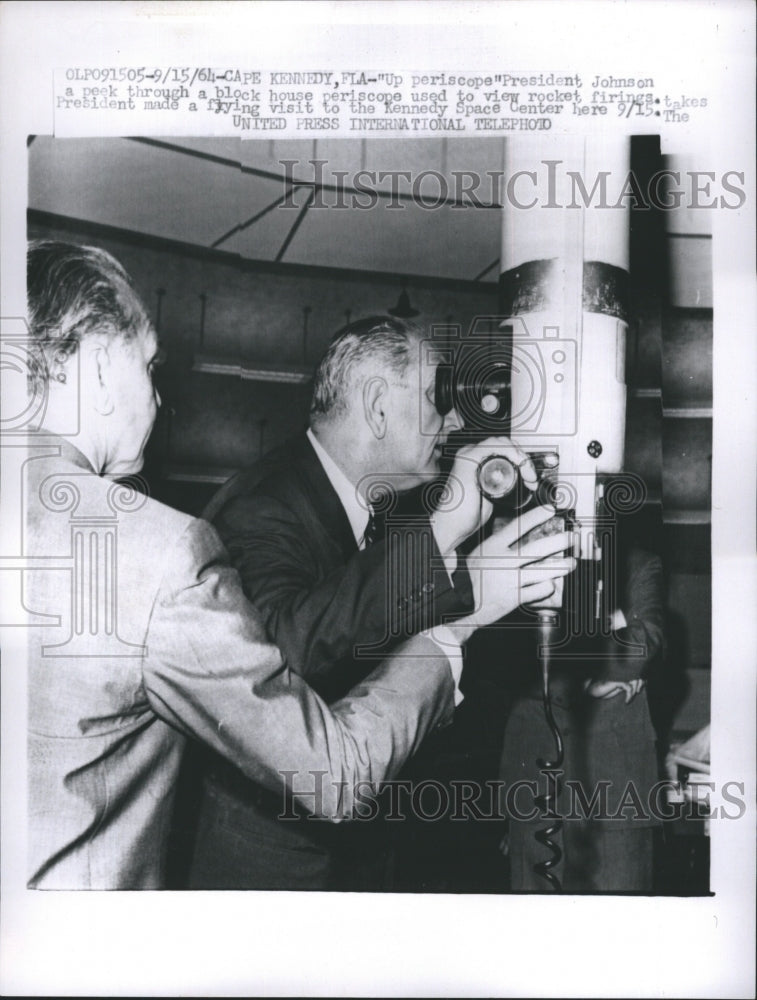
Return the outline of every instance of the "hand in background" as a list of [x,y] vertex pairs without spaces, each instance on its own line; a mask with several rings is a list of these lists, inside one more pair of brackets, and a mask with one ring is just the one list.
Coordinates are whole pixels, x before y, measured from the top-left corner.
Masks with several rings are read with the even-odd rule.
[[629,681],[610,680],[602,681],[587,680],[584,685],[584,690],[590,697],[598,699],[608,699],[616,697],[622,694],[625,696],[625,703],[629,704],[641,691],[645,685],[645,681],[639,677]]

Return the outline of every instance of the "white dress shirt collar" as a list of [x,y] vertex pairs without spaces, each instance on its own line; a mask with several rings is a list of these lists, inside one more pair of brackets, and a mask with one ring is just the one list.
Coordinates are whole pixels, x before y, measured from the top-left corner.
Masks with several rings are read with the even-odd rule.
[[306,434],[326,475],[335,491],[347,515],[356,542],[359,548],[364,548],[364,536],[369,518],[369,512],[365,503],[361,500],[355,487],[317,439],[309,427]]

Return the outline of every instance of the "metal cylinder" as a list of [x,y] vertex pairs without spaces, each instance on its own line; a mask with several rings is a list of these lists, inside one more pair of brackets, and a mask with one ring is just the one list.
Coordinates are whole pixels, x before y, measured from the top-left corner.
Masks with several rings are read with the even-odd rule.
[[511,344],[510,437],[527,452],[551,449],[559,454],[559,480],[565,491],[572,493],[578,522],[590,530],[582,531],[582,557],[592,558],[591,526],[596,515],[596,477],[619,472],[623,466],[626,397],[625,376],[629,250],[629,198],[618,199],[630,171],[630,139],[568,136],[505,141],[505,173],[511,180],[503,210],[500,294],[503,334]]
[[479,465],[477,471],[477,479],[480,492],[488,499],[492,501],[499,500],[507,496],[515,490],[518,483],[518,472],[513,463],[503,456],[494,454],[483,460]]

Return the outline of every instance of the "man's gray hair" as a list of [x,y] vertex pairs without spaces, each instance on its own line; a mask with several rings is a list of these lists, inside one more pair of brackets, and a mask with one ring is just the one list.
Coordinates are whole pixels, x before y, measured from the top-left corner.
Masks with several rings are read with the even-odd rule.
[[311,422],[317,422],[319,418],[345,413],[349,392],[360,386],[365,378],[378,371],[391,371],[401,380],[404,376],[411,359],[418,356],[415,346],[424,336],[423,329],[417,324],[387,315],[378,315],[365,318],[349,324],[336,333],[316,370],[310,414]]
[[46,382],[55,363],[63,363],[76,351],[82,338],[96,332],[111,338],[119,337],[128,340],[151,327],[148,315],[127,273],[116,259],[102,249],[55,241],[34,241],[29,244],[27,255],[27,296],[30,333],[37,349],[32,380],[35,385]]

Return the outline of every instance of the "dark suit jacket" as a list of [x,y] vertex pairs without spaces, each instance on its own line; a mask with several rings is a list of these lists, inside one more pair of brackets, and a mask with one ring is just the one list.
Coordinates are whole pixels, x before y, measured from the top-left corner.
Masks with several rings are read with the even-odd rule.
[[[419,636],[343,700],[329,707],[286,665],[242,591],[239,580],[213,528],[95,474],[84,456],[59,437],[34,437],[22,474],[25,505],[23,599],[28,612],[29,770],[29,885],[48,888],[155,888],[164,885],[164,862],[176,780],[186,735],[198,737],[250,779],[273,790],[282,808],[282,771],[294,771],[293,787],[304,791],[303,807],[337,819],[355,811],[357,783],[390,778],[430,730],[450,719],[453,712],[453,681],[448,662],[432,642]],[[310,776],[323,772],[319,798],[312,797]]]
[[[227,546],[245,589],[292,668],[330,702],[350,687],[400,640],[451,617],[459,617],[471,604],[468,572],[459,570],[453,588],[436,545],[427,512],[404,511],[401,501],[388,519],[387,538],[359,552],[348,518],[306,435],[302,435],[227,482],[206,511]],[[276,822],[264,798],[250,786],[242,787],[218,761],[209,764],[192,881],[204,887],[242,885],[263,888],[335,888],[333,853],[350,852],[354,839],[349,832],[324,830],[321,825]],[[314,876],[285,872],[284,853],[293,858],[296,852],[320,853],[324,864]],[[259,869],[252,858],[263,840],[271,853],[269,871]],[[276,841],[283,853],[274,858]]]
[[213,522],[241,576],[246,595],[260,610],[273,638],[284,652],[288,664],[326,697],[336,697],[398,641],[444,620],[457,617],[470,606],[471,594],[468,573],[462,568],[456,575],[453,587],[435,542],[428,513],[398,501],[388,516],[386,538],[363,551],[358,550],[347,515],[305,434],[266,455],[263,460],[226,483],[202,515]]

